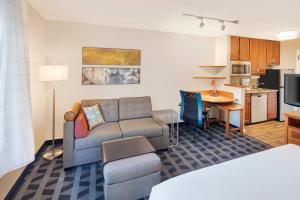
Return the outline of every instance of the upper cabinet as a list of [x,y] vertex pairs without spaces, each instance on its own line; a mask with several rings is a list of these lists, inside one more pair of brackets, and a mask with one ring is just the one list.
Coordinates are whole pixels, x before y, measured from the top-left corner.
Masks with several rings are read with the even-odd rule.
[[250,41],[250,52],[251,70],[251,74],[254,75],[261,75],[265,74],[266,68],[267,67],[266,60],[266,52],[267,50],[266,45],[266,41],[264,40],[257,39],[251,38]]
[[267,44],[266,40],[263,40],[259,39],[259,54],[258,61],[259,59],[258,63],[259,63],[257,72],[258,72],[259,75],[264,75],[266,71],[267,67],[267,63],[266,59],[267,55]]
[[235,36],[231,36],[231,51],[230,56],[231,54],[231,60],[249,61],[249,55],[250,48],[249,50],[250,43],[250,39],[248,38]]
[[240,37],[239,41],[240,45],[239,43],[240,47],[239,52],[239,60],[243,61],[247,61],[251,60],[249,58],[249,45],[250,41],[249,43],[250,39],[248,38]]
[[261,39],[252,38],[248,38],[236,36],[231,36],[231,60],[236,61],[236,60],[241,61],[251,61],[251,74],[256,75],[261,75],[265,74],[268,65],[269,66],[276,65],[280,65],[280,42],[278,41],[265,40]]
[[278,41],[272,41],[268,40],[267,43],[267,65],[280,65],[280,42]]
[[239,37],[235,36],[231,36],[231,50],[230,54],[231,60],[239,60]]
[[250,53],[251,69],[251,74],[256,74],[259,68],[259,40],[257,39],[251,38],[250,41]]

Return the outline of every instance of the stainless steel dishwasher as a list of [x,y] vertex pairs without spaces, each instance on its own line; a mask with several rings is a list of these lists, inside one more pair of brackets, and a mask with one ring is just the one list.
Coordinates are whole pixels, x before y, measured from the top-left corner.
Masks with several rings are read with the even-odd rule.
[[257,94],[251,94],[251,123],[253,123],[265,121],[267,120],[267,93],[259,93]]

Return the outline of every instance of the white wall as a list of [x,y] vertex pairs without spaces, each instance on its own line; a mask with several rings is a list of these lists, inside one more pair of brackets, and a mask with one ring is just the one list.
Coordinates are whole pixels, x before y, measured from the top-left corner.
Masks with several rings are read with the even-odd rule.
[[33,125],[35,137],[35,141],[36,147],[35,145],[36,152],[45,141],[44,133],[45,129],[45,113],[46,109],[45,100],[46,100],[45,93],[45,84],[38,79],[39,66],[45,64],[46,39],[46,21],[34,10],[29,6],[29,50],[30,72],[30,82],[32,111]]
[[225,76],[226,78],[226,80],[218,80],[218,86],[221,87],[226,83],[229,83],[230,81],[230,36],[226,35],[227,36],[221,36],[216,38],[215,47],[215,65],[226,66],[225,68],[217,68],[215,69],[216,73],[216,76]]
[[296,39],[294,40],[282,41],[281,44],[281,59],[280,68],[289,69],[294,69],[296,66],[296,52],[299,48],[300,50],[300,39]]
[[[197,67],[199,65],[212,65],[215,61],[215,38],[193,36],[178,34],[119,28],[107,27],[83,24],[52,21],[47,21],[47,63],[65,64],[69,66],[69,80],[57,84],[57,96],[56,131],[57,137],[62,138],[63,118],[64,112],[75,102],[81,99],[96,98],[115,98],[127,96],[139,96],[148,95],[152,97],[153,109],[173,108],[177,110],[180,101],[179,92],[180,89],[193,90],[206,89],[210,81],[196,80],[192,76],[203,75],[207,75],[208,72]],[[132,49],[142,49],[141,80],[141,84],[137,85],[117,85],[81,86],[81,79],[82,64],[81,47],[133,48]],[[47,92],[47,119],[51,120],[51,91],[49,86]],[[47,139],[51,139],[51,133],[47,132]],[[51,130],[49,123],[47,130]]]
[[[40,147],[44,141],[45,109],[45,88],[44,84],[37,80],[38,66],[44,64],[45,46],[45,24],[45,20],[34,10],[28,5],[28,17],[29,22],[28,26],[29,34],[29,49],[30,71],[30,85],[31,93],[32,109],[33,127],[34,129],[35,147],[36,152]],[[11,188],[19,176],[22,172],[24,168],[19,169],[11,172],[6,175],[0,179],[0,199],[4,199],[4,198]]]

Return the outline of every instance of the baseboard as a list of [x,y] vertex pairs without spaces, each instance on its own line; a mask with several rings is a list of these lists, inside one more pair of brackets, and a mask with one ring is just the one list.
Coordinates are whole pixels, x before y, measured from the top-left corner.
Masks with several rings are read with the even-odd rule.
[[[25,167],[25,168],[16,181],[4,199],[5,200],[10,200],[14,199],[15,196],[22,185],[22,181],[23,182],[25,177],[29,172],[34,162],[34,161],[33,161]],[[35,160],[39,157],[42,156],[42,152],[46,149],[46,147],[52,144],[52,140],[46,140],[41,146],[37,152],[36,152],[35,156]],[[60,145],[63,143],[63,139],[56,139],[55,141],[55,145]]]

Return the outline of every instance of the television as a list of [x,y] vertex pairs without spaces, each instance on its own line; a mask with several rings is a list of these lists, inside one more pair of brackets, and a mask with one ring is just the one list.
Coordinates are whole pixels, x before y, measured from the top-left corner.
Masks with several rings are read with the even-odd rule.
[[284,103],[287,104],[294,106],[300,107],[300,74],[285,74],[284,77]]

